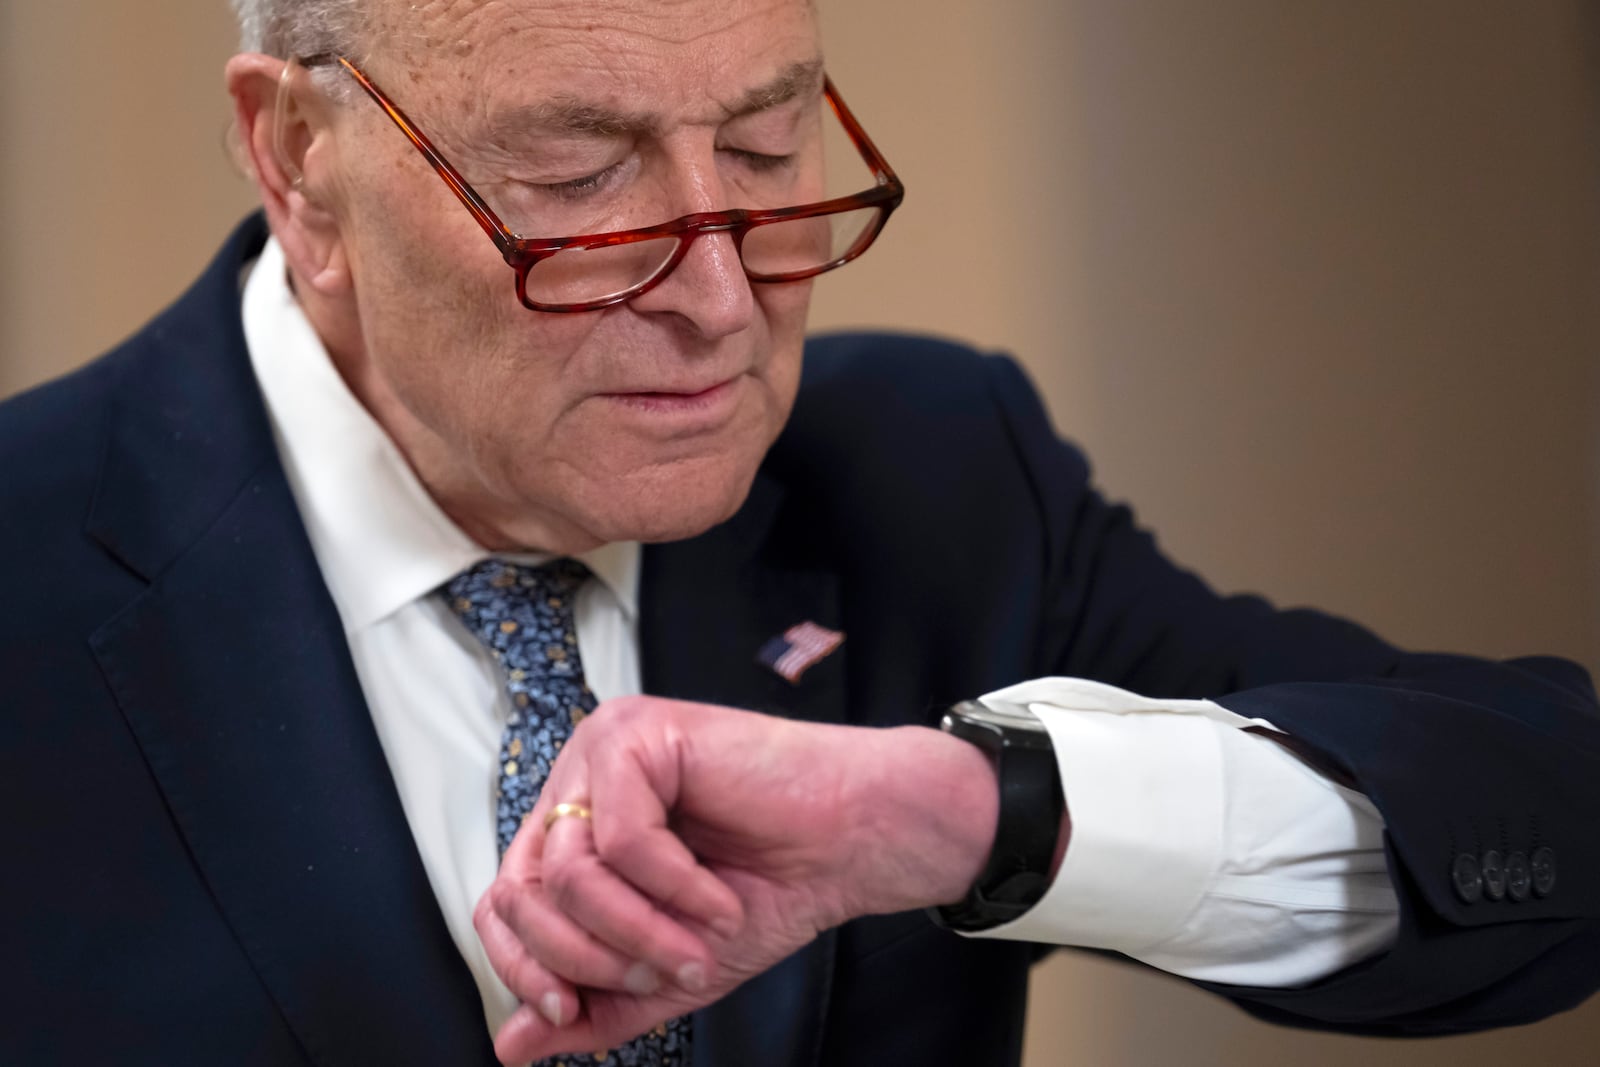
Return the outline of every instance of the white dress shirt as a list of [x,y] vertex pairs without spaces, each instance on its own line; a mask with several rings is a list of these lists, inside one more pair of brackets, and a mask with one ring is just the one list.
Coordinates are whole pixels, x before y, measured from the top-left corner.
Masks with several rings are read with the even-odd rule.
[[[1038,906],[990,935],[1115,949],[1183,976],[1278,987],[1308,982],[1388,946],[1395,930],[1396,904],[1383,860],[1381,819],[1366,798],[1329,783],[1271,742],[1236,728],[1244,721],[1208,701],[1149,701],[1111,687],[1073,679],[1040,679],[983,698],[1028,707],[1043,718],[1055,744],[1072,821],[1072,839],[1056,881]],[[347,637],[355,666],[421,858],[449,930],[477,983],[491,1032],[511,1014],[516,1000],[494,975],[471,924],[473,907],[496,873],[494,796],[500,738],[510,705],[499,667],[432,591],[489,554],[444,516],[385,433],[347,388],[287,285],[282,251],[270,240],[243,287],[243,329],[288,479]],[[599,580],[587,582],[575,605],[580,650],[589,686],[601,700],[640,692],[637,634],[638,544],[610,544],[580,557]],[[536,564],[546,557],[508,556]]]

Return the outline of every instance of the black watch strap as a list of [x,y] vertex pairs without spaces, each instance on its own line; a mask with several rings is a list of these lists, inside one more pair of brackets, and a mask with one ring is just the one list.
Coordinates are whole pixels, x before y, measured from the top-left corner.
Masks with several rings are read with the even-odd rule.
[[989,755],[996,768],[1000,794],[996,835],[988,860],[966,897],[957,903],[929,909],[934,921],[947,928],[969,932],[993,927],[1019,917],[1041,899],[1051,883],[1051,871],[1065,805],[1058,766],[1050,739],[1042,724],[1032,715],[997,711],[973,700],[951,706],[941,721],[941,729],[976,745]]

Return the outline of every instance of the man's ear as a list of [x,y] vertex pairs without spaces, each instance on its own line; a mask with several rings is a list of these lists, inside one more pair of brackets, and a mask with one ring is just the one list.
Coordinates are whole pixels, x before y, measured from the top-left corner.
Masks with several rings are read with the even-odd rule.
[[[319,96],[312,98],[308,73],[282,59],[254,53],[233,55],[225,68],[226,86],[234,102],[235,146],[241,164],[253,178],[273,232],[280,243],[292,273],[327,297],[349,291],[350,276],[340,219],[326,201],[336,184],[329,170],[332,153],[329,103]],[[296,81],[284,86],[285,77]]]

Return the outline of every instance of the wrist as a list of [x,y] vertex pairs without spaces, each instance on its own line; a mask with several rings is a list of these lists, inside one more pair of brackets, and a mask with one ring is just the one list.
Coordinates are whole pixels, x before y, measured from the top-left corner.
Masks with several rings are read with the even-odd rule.
[[941,880],[938,892],[922,903],[930,906],[960,899],[981,873],[993,849],[1000,815],[1000,785],[995,762],[975,746],[941,731],[928,729],[930,743],[938,745],[944,757],[942,781],[930,782],[931,793],[924,793],[924,800],[936,807],[943,826],[943,838],[949,845],[942,870],[948,876]]
[[858,913],[879,913],[929,907],[961,899],[983,869],[993,845],[999,814],[999,788],[994,763],[972,744],[932,728],[907,726],[875,731],[865,754],[872,768],[851,808],[863,814],[855,854],[867,857],[881,879],[874,896]]

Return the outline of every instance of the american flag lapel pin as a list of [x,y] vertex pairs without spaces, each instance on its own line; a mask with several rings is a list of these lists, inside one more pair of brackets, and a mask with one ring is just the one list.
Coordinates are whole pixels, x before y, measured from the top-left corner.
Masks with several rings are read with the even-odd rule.
[[843,642],[845,635],[841,632],[828,629],[808,620],[795,625],[763,644],[757,654],[759,661],[792,684],[798,684],[804,672],[835,651]]

